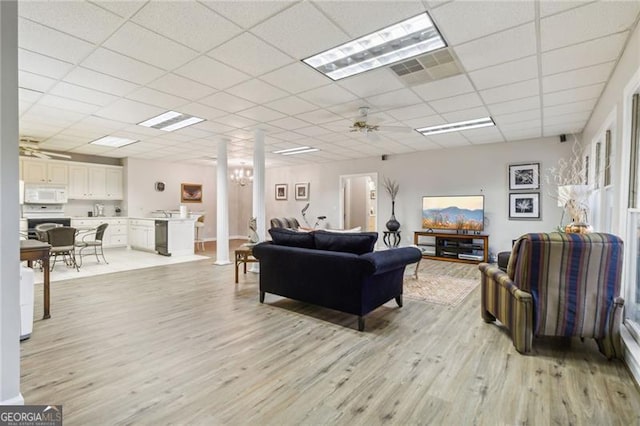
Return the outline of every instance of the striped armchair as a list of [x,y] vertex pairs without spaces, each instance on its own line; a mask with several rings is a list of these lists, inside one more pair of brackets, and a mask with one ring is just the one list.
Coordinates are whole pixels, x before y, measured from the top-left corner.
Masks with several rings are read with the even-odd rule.
[[510,330],[515,348],[519,353],[527,353],[531,351],[533,336],[559,336],[589,338],[595,338],[601,351],[608,359],[621,356],[619,329],[624,301],[620,296],[623,252],[623,241],[614,235],[601,233],[583,234],[548,233],[536,233],[523,235],[514,245],[506,274],[493,264],[481,263],[481,315],[486,322],[492,322],[497,319]]

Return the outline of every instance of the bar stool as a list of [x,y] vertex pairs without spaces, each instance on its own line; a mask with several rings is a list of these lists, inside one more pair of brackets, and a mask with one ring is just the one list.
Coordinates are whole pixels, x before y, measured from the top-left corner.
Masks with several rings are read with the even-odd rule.
[[197,250],[197,246],[198,242],[200,245],[200,249],[203,251],[205,250],[204,243],[204,239],[200,237],[201,228],[202,229],[203,229],[205,225],[204,223],[205,215],[200,215],[195,223],[196,240],[195,238],[196,248]]

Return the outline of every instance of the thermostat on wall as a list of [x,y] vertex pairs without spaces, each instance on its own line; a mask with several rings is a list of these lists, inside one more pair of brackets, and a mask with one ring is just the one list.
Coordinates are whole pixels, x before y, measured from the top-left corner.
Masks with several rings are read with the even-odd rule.
[[163,192],[165,189],[165,183],[163,182],[155,182],[155,190],[159,192]]

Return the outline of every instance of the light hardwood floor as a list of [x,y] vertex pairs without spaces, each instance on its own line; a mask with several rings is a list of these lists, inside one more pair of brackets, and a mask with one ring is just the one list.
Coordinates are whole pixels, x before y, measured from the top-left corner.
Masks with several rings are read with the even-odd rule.
[[[22,391],[27,404],[62,404],[66,425],[149,424],[320,424],[548,425],[640,425],[640,395],[622,361],[606,361],[592,341],[535,341],[533,356],[522,356],[515,351],[504,329],[481,322],[478,288],[458,307],[450,308],[407,299],[402,309],[391,302],[368,315],[365,333],[357,332],[356,317],[267,294],[265,305],[258,304],[258,275],[249,273],[233,285],[233,265],[216,267],[210,259],[200,261],[53,283],[52,288],[52,319],[35,323],[32,339],[22,343]],[[462,276],[478,276],[474,266],[432,262],[420,268],[434,273],[447,271]],[[36,287],[36,312],[41,312],[41,286]]]

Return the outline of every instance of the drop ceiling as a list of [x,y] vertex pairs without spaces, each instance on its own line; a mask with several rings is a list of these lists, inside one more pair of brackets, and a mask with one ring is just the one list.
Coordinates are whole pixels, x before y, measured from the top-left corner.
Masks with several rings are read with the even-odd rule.
[[[640,1],[424,1],[149,1],[19,2],[19,88],[21,137],[39,140],[42,149],[80,154],[200,163],[206,164],[216,154],[218,141],[228,141],[230,163],[251,162],[255,129],[264,129],[268,167],[341,160],[519,140],[582,131],[638,19]],[[300,61],[307,57],[427,10],[449,45],[444,65],[409,79],[386,67],[334,82]],[[363,105],[370,107],[368,123],[413,128],[493,116],[496,127],[426,137],[414,131],[406,133],[379,132],[373,137],[349,130]],[[201,117],[207,121],[172,132],[142,127],[136,124],[170,110]],[[135,144],[115,149],[92,145],[88,142],[107,135],[140,140]],[[272,151],[309,145],[321,151],[295,156],[280,156]],[[439,63],[426,58],[420,64]]]

